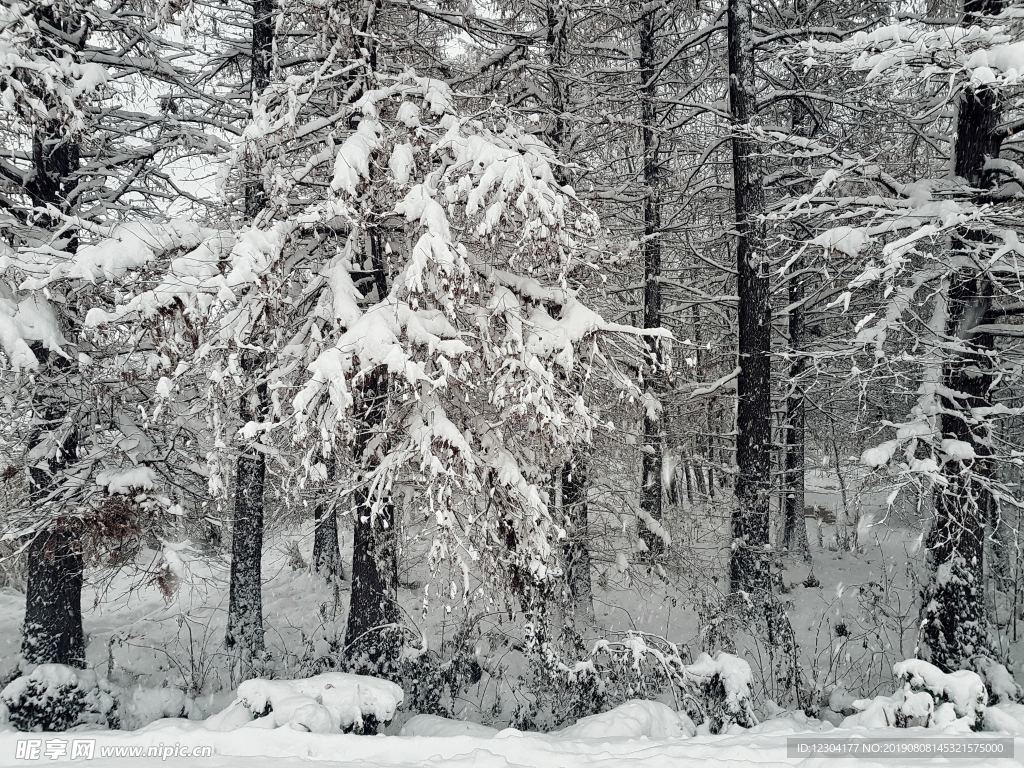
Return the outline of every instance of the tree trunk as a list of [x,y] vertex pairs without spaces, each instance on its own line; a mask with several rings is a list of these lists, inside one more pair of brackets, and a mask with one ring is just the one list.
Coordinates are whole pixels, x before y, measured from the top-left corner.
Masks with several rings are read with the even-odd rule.
[[[262,606],[262,552],[264,519],[265,457],[262,451],[247,445],[236,462],[236,490],[232,526],[232,554],[226,646],[235,656],[238,672],[243,679],[259,671],[265,652]],[[269,84],[272,61],[274,25],[272,0],[254,0],[250,65],[251,99],[256,98]],[[243,424],[251,420],[264,421],[269,410],[265,355],[252,350],[242,352],[242,367],[249,381],[254,381],[253,391],[240,402],[239,418]],[[259,168],[247,163],[245,169],[244,190],[244,213],[246,221],[253,222],[268,203]]]
[[[657,97],[657,6],[652,6],[641,18],[639,24],[639,61],[641,127],[644,191],[642,256],[644,267],[643,328],[657,328],[661,326],[661,193]],[[662,527],[662,488],[663,436],[661,395],[663,374],[661,345],[655,337],[648,340],[648,362],[645,366],[641,449],[640,534],[648,558],[656,559],[663,553],[666,545],[666,536]]]
[[351,597],[345,637],[347,666],[354,671],[372,674],[393,674],[397,663],[401,639],[396,626],[400,616],[397,601],[398,563],[398,540],[394,502],[390,496],[379,496],[369,485],[371,475],[378,466],[382,450],[380,429],[387,411],[389,390],[387,368],[379,367],[367,373],[353,406],[357,427],[353,452],[359,470],[355,495],[353,555],[351,570]]
[[[806,431],[805,394],[802,380],[808,368],[808,359],[804,351],[805,337],[805,260],[801,251],[792,265],[792,274],[788,283],[788,302],[789,306],[788,327],[790,359],[784,423],[785,451],[782,546],[791,551],[798,550],[806,562],[811,561],[805,521],[805,435]],[[798,99],[792,103],[792,130],[795,135],[808,138],[813,132],[812,116],[806,106]],[[794,82],[793,91],[800,88],[800,82]]]
[[[81,609],[83,574],[82,536],[79,522],[66,516],[46,521],[29,546],[25,617],[22,629],[22,655],[28,664],[53,663],[82,667],[85,663],[85,646]],[[29,499],[34,508],[42,512],[43,503],[60,486],[62,472],[74,461],[78,445],[76,430],[67,424],[70,407],[59,390],[70,382],[62,381],[75,363],[47,352],[40,343],[32,345],[40,365],[32,401],[35,430],[30,451],[41,445],[53,432],[67,431],[57,454],[40,461],[29,469]],[[50,208],[71,214],[77,182],[75,175],[80,163],[80,145],[69,138],[58,121],[46,121],[34,132],[32,143],[33,173],[23,186],[39,216],[38,227],[54,229],[61,224],[45,212]],[[56,58],[73,45],[78,52],[84,44],[84,34],[72,34],[81,28],[80,19],[58,15],[57,7],[38,4],[32,13],[41,30],[52,29],[64,33],[59,42],[44,31],[40,33],[41,46],[52,49]],[[52,244],[72,253],[77,249],[77,236],[72,233],[65,244]],[[73,329],[65,328],[65,336],[71,341]],[[65,307],[65,317],[71,316],[72,306]],[[36,94],[45,102],[49,94]]]
[[[562,549],[566,565],[566,579],[577,620],[588,622],[593,619],[593,611],[588,534],[588,473],[587,448],[573,449],[568,461],[563,464],[560,471],[562,516],[569,530],[569,539]],[[564,185],[571,183],[567,157],[568,127],[566,120],[566,68],[568,64],[567,46],[571,11],[566,0],[548,0],[546,10],[550,124],[547,134],[557,160],[552,170],[557,184]]]
[[[984,595],[984,560],[985,530],[995,504],[990,488],[993,472],[990,459],[991,434],[987,422],[970,417],[971,409],[992,406],[991,391],[994,380],[991,356],[995,341],[989,333],[971,333],[974,326],[991,321],[992,284],[973,264],[973,252],[988,236],[982,231],[967,231],[953,260],[962,265],[950,278],[947,301],[946,337],[958,340],[958,351],[952,351],[943,366],[940,427],[942,436],[971,444],[978,458],[964,461],[949,458],[943,465],[945,487],[934,490],[936,519],[928,540],[933,575],[925,589],[923,637],[931,662],[948,671],[969,667],[972,656],[990,652]],[[968,88],[960,101],[954,151],[955,173],[979,190],[989,185],[984,169],[986,158],[999,156],[1001,139],[996,130],[1000,114],[997,90],[985,87]],[[1003,10],[1003,0],[964,0],[964,25],[970,25],[978,14],[997,14]]]
[[729,94],[734,135],[732,141],[734,198],[736,218],[736,240],[738,311],[738,351],[736,464],[738,468],[732,524],[733,543],[730,574],[732,589],[755,593],[769,590],[771,577],[769,555],[771,473],[771,401],[770,360],[771,322],[764,225],[759,219],[765,208],[761,169],[753,140],[745,134],[756,111],[754,101],[755,75],[751,0],[729,0],[727,18],[730,85]]
[[28,568],[25,618],[23,628],[22,656],[27,664],[53,663],[81,667],[85,667],[85,645],[82,625],[81,596],[83,581],[83,561],[79,529],[75,521],[64,520],[41,532],[32,541],[27,552]]
[[[562,505],[569,530],[569,538],[564,547],[567,574],[566,579],[570,593],[577,623],[590,624],[594,618],[591,572],[591,557],[589,547],[589,528],[587,490],[585,481],[588,469],[587,454],[585,448],[574,452],[572,461],[564,465],[562,473]],[[581,472],[580,476],[573,475],[577,471]]]
[[811,558],[807,537],[805,517],[805,397],[801,379],[807,368],[807,360],[802,351],[804,327],[804,311],[801,305],[804,298],[803,272],[804,264],[802,256],[792,266],[796,273],[789,282],[789,302],[791,307],[789,321],[790,348],[792,357],[789,373],[789,389],[786,400],[785,429],[785,476],[784,519],[782,543],[783,547],[792,551],[798,550],[805,561],[810,562]]
[[336,510],[332,496],[335,491],[336,467],[335,456],[323,457],[327,467],[327,475],[325,485],[315,505],[314,524],[313,571],[329,583],[334,583],[344,578],[344,570],[341,560]]

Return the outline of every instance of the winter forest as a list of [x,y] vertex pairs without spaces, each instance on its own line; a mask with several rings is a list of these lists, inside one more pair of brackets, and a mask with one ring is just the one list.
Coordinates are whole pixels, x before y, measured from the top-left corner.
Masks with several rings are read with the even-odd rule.
[[141,764],[225,766],[263,757],[284,765],[677,766],[705,762],[792,765],[792,737],[959,739],[982,747],[1024,734],[1024,531],[1024,244],[1024,4],[1003,0],[4,0],[0,5],[0,764],[129,756]]

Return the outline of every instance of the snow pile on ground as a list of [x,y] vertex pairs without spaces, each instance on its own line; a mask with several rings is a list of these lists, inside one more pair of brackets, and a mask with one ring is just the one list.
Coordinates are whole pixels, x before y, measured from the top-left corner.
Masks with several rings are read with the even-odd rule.
[[968,670],[946,673],[924,660],[910,659],[894,664],[894,673],[902,686],[892,695],[854,701],[853,706],[858,712],[843,720],[842,727],[914,727],[941,728],[957,731],[982,730],[985,725],[989,695],[984,682],[978,673]]
[[651,738],[676,738],[691,737],[696,734],[696,726],[685,713],[675,711],[658,701],[631,700],[609,711],[581,718],[573,725],[556,732],[560,737],[575,739],[622,739],[646,737]]
[[128,690],[122,690],[117,693],[118,711],[121,729],[130,730],[136,729],[163,718],[171,718],[194,717],[196,712],[195,702],[180,689],[171,687],[155,688],[136,686]]
[[19,731],[62,731],[77,726],[108,727],[115,728],[119,726],[116,702],[111,687],[93,672],[56,664],[44,664],[36,667],[28,674],[15,678],[0,693],[0,717]]
[[[366,737],[349,734],[305,733],[284,729],[214,732],[199,723],[180,720],[163,720],[141,731],[88,733],[89,739],[94,740],[97,759],[112,747],[141,755],[131,760],[96,760],[97,764],[155,768],[223,768],[242,765],[258,768],[295,768],[329,764],[333,768],[520,768],[527,766],[555,766],[562,768],[685,768],[717,764],[723,766],[795,766],[797,762],[788,757],[787,740],[791,737],[818,738],[893,739],[893,729],[844,730],[794,715],[777,718],[747,730],[732,729],[723,735],[699,734],[692,738],[628,738],[572,739],[558,733],[541,734],[507,730],[496,736],[454,735],[450,738],[433,738],[419,735]],[[13,758],[24,734],[0,733],[0,765],[26,764]],[[906,763],[886,755],[879,759],[861,758],[855,761],[858,768],[893,768]],[[984,755],[951,761],[961,768],[1009,763]],[[825,757],[799,761],[804,768],[824,768],[855,763]],[[197,746],[213,750],[213,757],[198,761],[188,752]],[[157,751],[144,758],[146,748],[164,749],[173,745],[172,755]],[[925,736],[930,732],[912,729],[902,735]]]
[[242,727],[275,728],[284,727],[294,730],[321,733],[334,733],[339,731],[374,732],[377,726],[390,721],[404,698],[403,690],[394,683],[367,676],[336,672],[329,672],[303,679],[285,680],[251,679],[239,685],[235,701],[223,711],[206,720],[206,727],[212,730],[227,731]]
[[417,714],[409,719],[401,728],[399,735],[403,737],[455,737],[468,736],[476,738],[490,738],[499,732],[498,729],[468,721],[456,720],[429,714]]
[[[606,712],[584,717],[571,726],[543,735],[555,739],[635,739],[639,738],[662,739],[688,738],[696,734],[697,728],[685,713],[676,711],[661,702],[635,699],[626,702]],[[502,731],[473,723],[429,715],[416,715],[406,722],[400,732],[400,736],[446,737],[470,736],[478,738],[511,737],[525,733],[511,727]]]

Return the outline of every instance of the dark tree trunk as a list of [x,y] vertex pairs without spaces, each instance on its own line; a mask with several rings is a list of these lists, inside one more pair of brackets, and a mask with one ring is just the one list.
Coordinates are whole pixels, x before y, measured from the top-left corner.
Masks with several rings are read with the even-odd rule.
[[736,218],[736,239],[738,311],[738,355],[736,460],[738,471],[735,489],[736,501],[732,522],[733,543],[730,574],[732,589],[755,593],[769,590],[771,577],[769,554],[771,473],[771,404],[770,357],[771,321],[764,226],[758,219],[765,207],[761,168],[753,140],[745,133],[756,110],[754,101],[755,75],[751,0],[729,0],[727,18],[730,85],[729,94],[734,135],[732,141],[734,198]]
[[351,572],[351,597],[345,637],[347,666],[355,671],[385,675],[393,673],[397,663],[401,639],[396,626],[399,619],[397,600],[398,539],[394,501],[390,496],[379,497],[369,485],[371,474],[377,469],[383,450],[381,428],[387,411],[389,391],[387,368],[379,367],[367,374],[356,396],[354,415],[357,425],[353,450],[358,472],[355,496],[353,553]]
[[805,396],[802,380],[807,368],[807,359],[802,350],[804,330],[804,293],[803,258],[799,257],[793,266],[795,274],[790,280],[789,291],[790,314],[788,323],[791,356],[785,419],[785,479],[784,514],[782,546],[790,551],[799,550],[805,561],[811,561],[805,521]]
[[[236,491],[232,524],[232,554],[226,646],[235,656],[239,674],[244,678],[259,671],[265,652],[262,606],[262,557],[264,514],[264,498],[266,467],[264,453],[253,446],[245,446],[236,463]],[[274,27],[273,0],[254,0],[250,66],[251,98],[258,96],[269,84],[271,70]],[[269,409],[265,355],[247,349],[242,355],[242,366],[248,380],[254,382],[253,390],[240,404],[239,417],[242,423],[265,420]],[[262,169],[249,165],[245,168],[244,191],[244,213],[246,221],[252,223],[267,204],[267,199],[262,180]]]
[[85,645],[82,625],[81,594],[83,583],[83,561],[79,529],[75,521],[58,521],[55,525],[39,533],[32,541],[27,552],[28,568],[25,617],[23,631],[22,655],[27,664],[55,663],[79,667],[85,667]]
[[[593,616],[593,611],[588,532],[588,508],[587,499],[589,464],[587,460],[587,448],[574,449],[560,471],[562,515],[569,530],[569,540],[562,549],[566,565],[566,582],[571,595],[576,618],[588,622]],[[572,183],[568,167],[567,82],[568,53],[567,49],[571,11],[566,0],[548,0],[546,10],[550,124],[548,138],[558,161],[552,170],[557,184],[564,185]]]
[[[946,336],[959,342],[959,351],[952,352],[943,367],[940,423],[942,436],[971,444],[977,457],[972,460],[947,459],[942,468],[946,486],[935,490],[935,521],[928,540],[933,575],[925,589],[925,618],[922,635],[931,662],[948,671],[970,667],[971,657],[990,652],[984,597],[984,554],[986,525],[993,513],[991,450],[991,435],[987,423],[970,417],[971,409],[992,406],[991,389],[994,382],[991,354],[995,344],[991,334],[971,332],[974,326],[991,321],[992,285],[986,276],[978,271],[969,256],[988,236],[982,231],[967,231],[954,258],[964,255],[965,266],[951,275],[947,299]],[[997,92],[990,87],[967,89],[959,105],[954,161],[956,174],[980,190],[989,185],[984,169],[986,159],[999,155],[1001,139],[997,131],[1000,112]],[[998,14],[1005,6],[1001,0],[966,0],[964,22],[970,25],[977,14]]]
[[[265,654],[262,608],[262,573],[261,564],[263,541],[265,466],[263,454],[252,446],[246,446],[242,455],[238,458],[232,532],[232,556],[230,576],[228,619],[226,646],[234,654],[240,675],[244,678],[258,672]],[[267,386],[265,381],[258,383],[253,392],[244,397],[240,409],[240,418],[243,423],[253,420],[261,420],[266,412]],[[245,366],[246,373],[261,372],[260,359],[252,355]]]
[[[83,562],[81,527],[77,520],[61,516],[45,521],[29,546],[25,617],[22,630],[22,654],[27,664],[54,663],[82,667],[85,663],[85,646],[81,609]],[[43,503],[58,491],[64,471],[74,460],[78,445],[76,432],[68,422],[69,406],[60,390],[71,385],[65,379],[75,363],[49,353],[38,343],[32,347],[39,362],[38,381],[31,401],[35,426],[33,449],[55,433],[65,432],[58,454],[36,464],[29,469],[29,499],[34,509],[44,512]],[[52,208],[67,214],[73,211],[80,156],[79,144],[67,136],[57,121],[43,123],[32,137],[33,172],[23,187],[37,211]],[[32,13],[41,29],[63,31],[60,41],[41,32],[42,46],[52,48],[55,57],[63,54],[69,46],[84,46],[84,35],[72,34],[82,26],[79,18],[58,15],[58,8],[38,4]],[[40,228],[56,228],[61,222],[42,212],[37,223]],[[64,244],[53,243],[72,253],[77,247],[77,237],[72,232]],[[67,306],[65,318],[73,322],[72,307]],[[65,327],[65,335],[70,341],[74,329]],[[41,92],[37,96],[45,102],[49,95]]]
[[[651,6],[639,20],[639,60],[641,128],[644,191],[642,252],[644,273],[643,312],[643,327],[648,329],[661,327],[661,190],[657,96],[657,35],[659,31],[657,6]],[[644,374],[644,386],[641,453],[640,522],[639,532],[649,558],[656,559],[664,552],[666,542],[662,526],[662,481],[663,447],[662,402],[663,378],[661,345],[655,337],[648,340],[648,362]]]
[[324,459],[327,466],[327,476],[325,484],[315,506],[314,523],[313,571],[328,582],[333,583],[344,578],[344,570],[341,560],[336,509],[332,496],[337,490],[335,485],[336,473],[336,458],[332,455]]
[[589,527],[586,479],[588,468],[586,448],[573,452],[573,459],[564,465],[562,473],[562,504],[568,528],[568,540],[564,547],[564,556],[566,564],[566,578],[576,619],[584,623],[592,622],[594,615],[591,574],[591,558],[589,544]]
[[[84,571],[82,546],[81,521],[66,517],[57,517],[35,536],[27,549],[28,569],[26,588],[26,609],[23,627],[22,656],[27,664],[54,663],[80,667],[85,666],[85,645],[82,621],[81,599]],[[77,433],[72,429],[64,439],[58,454],[43,465],[32,466],[29,471],[30,501],[39,508],[50,495],[58,496],[62,473],[74,459],[78,443]],[[67,428],[68,405],[61,396],[50,399],[37,395],[33,397],[39,437]],[[32,348],[41,364],[56,374],[67,371],[70,365],[65,359],[51,355],[38,343]]]
[[[790,551],[799,550],[806,563],[811,561],[805,518],[805,434],[806,430],[805,397],[803,378],[808,368],[808,359],[805,353],[805,298],[806,264],[802,252],[792,264],[792,274],[788,283],[788,302],[789,306],[788,327],[790,358],[784,422],[785,450],[782,546]],[[807,137],[813,134],[813,117],[806,106],[798,99],[792,103],[792,130],[795,135]],[[799,90],[801,82],[795,82],[792,90]]]

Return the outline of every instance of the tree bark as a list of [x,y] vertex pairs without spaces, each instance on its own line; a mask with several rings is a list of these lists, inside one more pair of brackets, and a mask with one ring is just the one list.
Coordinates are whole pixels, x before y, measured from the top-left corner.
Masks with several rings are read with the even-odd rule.
[[387,411],[389,390],[387,368],[378,367],[367,374],[357,395],[353,410],[357,425],[353,450],[358,469],[355,497],[353,555],[351,570],[351,595],[345,635],[347,666],[354,671],[385,675],[393,674],[397,663],[401,640],[396,627],[400,615],[397,603],[398,563],[398,540],[394,500],[388,495],[381,496],[370,487],[371,476],[377,468],[383,451],[381,428]]
[[[575,451],[572,461],[564,465],[562,473],[562,504],[569,529],[569,539],[563,547],[567,573],[566,577],[577,623],[590,624],[594,618],[591,572],[591,557],[589,545],[589,511],[585,479],[588,471],[587,455],[585,450]],[[581,473],[583,481],[572,475],[577,471]]]
[[[661,327],[661,190],[657,96],[657,6],[651,6],[639,21],[639,60],[641,128],[644,191],[642,252],[644,276],[643,307],[643,327],[648,329]],[[644,380],[641,455],[640,522],[639,533],[649,559],[658,559],[666,548],[666,538],[661,524],[663,515],[662,504],[663,428],[662,422],[663,360],[660,342],[655,337],[647,340],[648,363],[645,367]]]
[[[932,574],[925,590],[922,638],[932,663],[947,671],[969,668],[972,656],[991,652],[985,609],[984,584],[985,531],[996,504],[992,495],[991,433],[987,422],[970,417],[972,409],[992,406],[991,389],[995,381],[991,355],[995,339],[988,333],[971,333],[974,326],[991,321],[993,289],[990,280],[973,265],[972,254],[988,236],[980,230],[967,231],[952,258],[960,266],[950,278],[947,299],[946,336],[959,342],[943,366],[940,426],[942,437],[963,441],[973,447],[977,458],[970,460],[947,459],[942,468],[946,486],[935,491],[935,523],[928,537]],[[999,156],[1001,138],[996,130],[1001,115],[997,90],[984,86],[967,89],[960,101],[954,149],[955,173],[978,190],[990,185],[983,168],[987,158]],[[999,14],[1005,5],[1001,0],[964,0],[964,25],[973,23],[977,15]]]
[[333,583],[344,578],[344,570],[341,559],[336,510],[331,494],[335,492],[336,467],[335,456],[324,457],[327,467],[327,476],[324,488],[315,506],[314,523],[313,571],[329,583]]
[[[808,359],[805,353],[805,260],[801,252],[792,265],[792,274],[788,283],[788,302],[789,306],[788,327],[790,360],[785,408],[785,450],[782,546],[790,551],[798,550],[806,562],[811,561],[805,518],[805,484],[806,478],[805,455],[806,422],[804,385],[802,380],[808,368]],[[798,99],[793,101],[791,114],[793,134],[808,138],[813,132],[813,117],[806,106]],[[794,81],[793,90],[798,90],[801,84]]]
[[755,74],[751,0],[729,0],[727,9],[730,107],[734,132],[732,144],[736,240],[738,311],[738,352],[736,461],[738,469],[735,491],[736,499],[732,520],[733,543],[730,573],[732,589],[755,593],[769,590],[771,577],[769,555],[771,473],[771,403],[770,360],[771,320],[764,225],[758,217],[764,213],[763,175],[754,142],[747,134],[751,119],[756,113],[754,98]]
[[[560,470],[562,516],[569,528],[569,539],[562,549],[566,565],[566,579],[577,619],[587,622],[593,619],[593,610],[588,533],[588,509],[587,498],[589,475],[588,448],[575,448]],[[548,131],[548,139],[558,161],[552,169],[556,182],[560,185],[571,184],[568,166],[568,138],[566,85],[567,50],[571,8],[566,0],[547,0],[546,12],[550,124]]]
[[[265,652],[262,606],[262,558],[266,464],[264,454],[252,446],[246,446],[236,462],[236,491],[232,524],[232,554],[226,646],[235,656],[239,674],[244,678],[259,671]],[[251,39],[250,80],[250,99],[256,98],[270,83],[274,29],[273,0],[254,0]],[[253,391],[240,402],[239,418],[242,423],[265,420],[269,407],[265,355],[255,350],[244,350],[242,354],[242,367],[249,381],[254,381]],[[246,163],[243,185],[245,221],[252,223],[266,206],[267,199],[262,180],[262,169]]]
[[[81,609],[83,559],[80,521],[59,514],[54,520],[47,520],[29,545],[25,616],[22,631],[22,656],[28,664],[53,663],[84,667],[85,645]],[[38,510],[60,486],[63,471],[74,461],[78,446],[77,431],[68,423],[69,404],[57,385],[70,386],[64,379],[76,363],[48,353],[40,343],[32,346],[40,365],[31,404],[35,426],[32,450],[54,433],[66,432],[57,454],[40,461],[29,469],[29,501]],[[61,223],[45,212],[51,208],[71,214],[77,185],[76,175],[80,162],[79,143],[68,137],[59,121],[46,121],[32,134],[32,173],[23,186],[34,208],[40,211],[38,227],[55,230]],[[41,31],[42,47],[51,48],[55,57],[63,54],[69,44],[79,52],[84,45],[84,35],[72,33],[82,28],[80,18],[58,15],[58,7],[38,4],[32,12],[41,30],[51,29],[65,33],[60,41]],[[71,232],[62,248],[73,253],[77,247],[77,236]],[[73,307],[67,306],[64,315],[70,317]],[[65,334],[70,340],[73,329],[65,329]],[[46,92],[36,95],[45,100]]]
[[793,265],[795,274],[790,280],[788,292],[791,309],[788,324],[791,356],[785,419],[785,476],[784,519],[782,543],[784,548],[791,550],[799,550],[804,560],[810,562],[811,558],[807,537],[805,515],[805,395],[801,379],[807,368],[807,360],[802,349],[804,329],[804,311],[802,304],[805,295],[803,280],[804,259],[800,257]]

